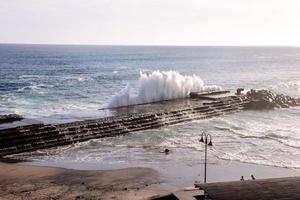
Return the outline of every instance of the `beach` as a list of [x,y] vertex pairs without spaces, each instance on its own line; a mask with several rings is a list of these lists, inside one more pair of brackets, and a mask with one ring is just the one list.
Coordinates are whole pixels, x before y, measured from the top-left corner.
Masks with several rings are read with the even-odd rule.
[[46,167],[38,167],[25,165],[2,163],[0,163],[0,200],[34,199],[38,200],[49,199],[126,199],[145,199],[158,193],[159,189],[154,186],[160,183],[159,182],[158,174],[154,170],[147,168],[133,168],[117,170],[97,171],[85,171]]
[[[299,48],[277,47],[182,47],[156,46],[120,46],[16,45],[0,45],[0,85],[0,114],[20,114],[25,121],[1,125],[4,135],[3,148],[7,148],[12,135],[4,130],[12,125],[38,124],[43,123],[48,126],[41,133],[42,137],[33,137],[25,143],[29,147],[36,142],[45,145],[47,140],[37,140],[44,138],[61,142],[57,136],[62,136],[68,128],[58,124],[73,123],[116,115],[125,116],[130,112],[146,114],[153,112],[154,102],[167,100],[176,102],[181,98],[187,98],[190,92],[201,92],[218,89],[229,90],[233,93],[242,86],[246,91],[262,88],[273,92],[299,98],[300,76]],[[113,137],[98,138],[92,137],[95,131],[86,130],[91,137],[86,141],[73,143],[69,134],[65,139],[71,143],[53,148],[47,148],[6,156],[18,162],[12,163],[4,162],[0,164],[0,198],[5,199],[132,199],[146,199],[156,194],[165,193],[193,185],[195,181],[203,183],[204,175],[204,144],[199,142],[202,132],[212,135],[212,146],[208,147],[207,162],[207,182],[239,181],[242,175],[247,181],[252,173],[258,179],[300,176],[300,138],[299,107],[266,110],[248,110],[215,117],[137,131],[129,131],[118,123],[114,129],[118,133],[125,130],[123,134]],[[107,126],[97,124],[89,124],[89,128],[100,127],[105,135]],[[81,131],[70,127],[69,131],[75,135]],[[159,122],[167,125],[169,119],[162,117]],[[167,108],[165,103],[156,109],[160,111]],[[139,109],[143,106],[132,106],[132,104],[145,104],[146,109]],[[23,142],[23,137],[14,141],[19,145]],[[122,106],[122,113],[115,110],[116,106]],[[165,149],[171,150],[168,154],[162,153]],[[60,127],[59,133],[52,125]],[[176,103],[169,107],[175,110]],[[49,135],[50,130],[58,135]]]
[[0,1],[0,200],[204,200],[300,200],[300,22],[300,1],[293,0],[279,1],[208,1],[202,0],[176,1],[140,0],[118,1],[102,0],[86,1],[32,0]]
[[[110,170],[79,170],[51,167],[32,166],[27,163],[8,163],[0,162],[0,200],[31,199],[103,199],[115,199],[132,200],[149,199],[154,196],[161,195],[176,191],[186,187],[192,187],[195,180],[202,182],[196,174],[201,174],[202,169],[198,170],[195,166],[189,169],[179,164],[173,167],[169,166],[169,173],[163,173],[150,168],[135,167],[122,169]],[[222,163],[207,166],[209,170],[208,179],[210,183],[230,181],[239,181],[240,175],[244,175],[246,180],[250,179],[250,173],[254,173],[257,179],[288,177],[300,176],[300,171],[291,169],[257,165],[234,162],[229,163]]]

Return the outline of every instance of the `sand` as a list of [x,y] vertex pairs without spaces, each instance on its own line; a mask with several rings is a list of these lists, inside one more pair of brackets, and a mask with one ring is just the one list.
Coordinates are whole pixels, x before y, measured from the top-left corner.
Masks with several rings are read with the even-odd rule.
[[38,200],[49,199],[116,199],[132,200],[137,199],[146,199],[158,193],[166,192],[158,187],[159,177],[156,171],[149,168],[132,168],[108,171],[85,171],[47,167],[40,167],[10,163],[0,163],[0,200],[17,200],[34,199]]
[[[183,163],[177,163],[168,162],[169,164],[163,167],[160,166],[151,168],[143,167],[136,167],[113,170],[83,170],[67,169],[55,167],[32,166],[33,163],[28,162],[18,163],[8,163],[6,159],[5,162],[0,162],[0,200],[37,199],[35,200],[54,199],[93,199],[110,199],[131,200],[148,199],[153,196],[169,193],[185,187],[193,186],[194,181],[199,180],[203,183],[203,166],[188,166]],[[244,175],[246,180],[249,179],[250,174],[255,174],[257,179],[281,177],[291,177],[300,176],[300,169],[291,169],[245,163],[218,161],[220,162],[208,165],[208,182],[238,181],[241,175]]]

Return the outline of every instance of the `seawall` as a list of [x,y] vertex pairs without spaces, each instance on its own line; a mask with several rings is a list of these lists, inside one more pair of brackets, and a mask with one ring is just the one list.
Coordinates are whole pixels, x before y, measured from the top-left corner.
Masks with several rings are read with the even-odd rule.
[[247,109],[271,109],[277,107],[283,107],[296,106],[300,105],[300,99],[290,97],[282,95],[273,95],[273,93],[264,90],[258,91],[252,91],[246,94],[230,95],[223,95],[227,92],[212,94],[193,94],[193,98],[182,99],[135,106],[125,107],[114,110],[114,115],[109,117],[59,124],[39,124],[23,125],[12,128],[0,129],[0,157],[13,154],[66,145],[98,138],[114,136],[144,130],[181,123],[194,120],[198,120],[210,118],[232,113]]

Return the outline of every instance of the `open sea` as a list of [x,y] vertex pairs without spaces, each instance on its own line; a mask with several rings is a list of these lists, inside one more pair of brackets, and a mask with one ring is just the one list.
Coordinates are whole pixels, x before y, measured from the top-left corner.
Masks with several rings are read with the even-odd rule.
[[[173,82],[180,77],[195,83],[200,80],[204,83],[203,87],[218,87],[234,91],[238,87],[259,89],[264,88],[295,97],[300,97],[300,48],[294,47],[182,47],[160,46],[88,46],[66,45],[32,45],[0,44],[0,113],[14,113],[23,115],[28,118],[38,119],[47,123],[56,123],[91,118],[98,116],[98,110],[108,105],[113,105],[117,98],[126,97],[135,102],[139,102],[160,97],[165,90],[161,85],[155,84],[173,73]],[[143,131],[122,136],[94,140],[64,147],[23,154],[23,157],[41,165],[56,166],[85,169],[113,169],[136,166],[150,167],[167,171],[176,163],[186,167],[199,166],[203,163],[203,146],[198,142],[200,131],[204,130],[212,135],[214,146],[209,151],[210,165],[227,162],[251,163],[257,165],[281,167],[300,170],[300,108],[294,108],[266,111],[246,111],[207,120],[198,121],[152,130]],[[181,97],[178,91],[191,87],[174,84],[174,90],[166,97]],[[145,83],[143,77],[149,78],[154,71],[158,74],[164,74],[160,78],[151,80]],[[157,153],[165,148],[169,148],[172,153],[168,155]],[[153,93],[157,96],[149,98],[144,96]]]

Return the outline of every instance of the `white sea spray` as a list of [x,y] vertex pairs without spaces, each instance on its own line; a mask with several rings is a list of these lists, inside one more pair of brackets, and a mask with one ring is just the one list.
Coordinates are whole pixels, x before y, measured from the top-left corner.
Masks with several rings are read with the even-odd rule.
[[185,98],[189,96],[190,92],[201,92],[216,91],[221,89],[221,87],[214,85],[205,85],[203,81],[200,76],[194,75],[183,75],[178,72],[174,71],[161,71],[157,70],[152,72],[148,74],[146,73],[140,72],[140,76],[135,87],[129,84],[123,89],[116,94],[103,105],[103,108],[111,108],[139,104],[154,102],[165,100],[176,99],[181,98]]

